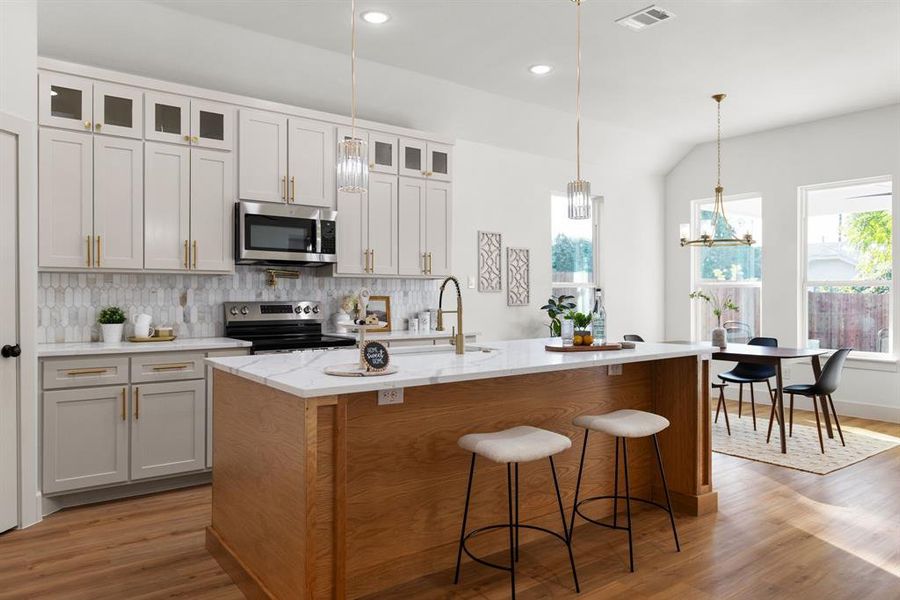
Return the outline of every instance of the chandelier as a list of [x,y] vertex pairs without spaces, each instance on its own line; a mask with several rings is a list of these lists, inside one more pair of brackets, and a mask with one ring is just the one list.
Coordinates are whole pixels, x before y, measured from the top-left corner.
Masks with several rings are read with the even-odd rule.
[[356,137],[355,127],[357,98],[356,87],[356,21],[355,0],[351,0],[351,134],[349,138],[341,139],[338,143],[336,166],[337,187],[339,191],[354,193],[363,193],[367,191],[369,170],[367,141]]
[[582,0],[573,0],[576,5],[576,18],[577,22],[576,31],[577,56],[576,65],[576,179],[568,183],[567,187],[568,207],[568,218],[578,220],[589,219],[591,215],[591,199],[590,182],[581,179],[580,162],[581,140],[581,6]]

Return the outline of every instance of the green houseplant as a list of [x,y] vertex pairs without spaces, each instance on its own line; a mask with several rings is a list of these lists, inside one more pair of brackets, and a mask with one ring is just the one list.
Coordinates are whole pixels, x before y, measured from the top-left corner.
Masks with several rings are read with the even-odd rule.
[[710,294],[701,290],[696,290],[690,293],[690,298],[694,300],[698,300],[706,302],[712,307],[712,311],[717,320],[717,326],[712,332],[712,345],[724,348],[727,346],[726,332],[722,325],[722,316],[725,311],[739,312],[739,307],[730,296],[721,297],[717,294]]
[[119,306],[110,306],[100,310],[97,320],[101,327],[102,341],[106,344],[113,344],[121,342],[124,326],[126,319],[124,312]]
[[546,311],[550,321],[548,325],[551,337],[558,337],[561,333],[561,328],[560,317],[570,310],[574,309],[576,305],[573,301],[574,296],[564,294],[557,297],[552,296],[548,299],[548,303],[542,306],[540,310]]
[[579,337],[584,345],[590,345],[592,338],[589,342],[586,338],[590,338],[590,327],[592,320],[592,314],[579,312],[574,310],[570,310],[565,314],[565,319],[572,320],[574,327],[574,338],[577,345],[583,345],[578,343]]

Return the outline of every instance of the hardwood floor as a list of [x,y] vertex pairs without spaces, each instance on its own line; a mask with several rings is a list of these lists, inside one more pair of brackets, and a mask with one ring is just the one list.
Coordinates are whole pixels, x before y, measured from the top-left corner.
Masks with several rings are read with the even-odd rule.
[[[523,547],[517,574],[518,598],[681,598],[686,599],[795,597],[897,599],[900,588],[900,450],[900,447],[824,477],[718,454],[714,455],[714,481],[719,491],[719,513],[697,518],[678,517],[682,552],[676,555],[665,513],[650,510],[635,511],[635,574],[628,573],[625,534],[585,525],[575,531],[575,552],[583,594],[575,596],[563,545],[522,532]],[[0,599],[73,599],[108,600],[169,598],[239,600],[244,597],[204,549],[204,528],[209,522],[210,487],[201,487],[62,511],[29,529],[0,535]],[[401,586],[378,598],[449,598],[496,599],[508,597],[508,575],[465,561],[460,586],[450,586],[454,556],[447,556],[447,572]],[[900,437],[900,425],[844,418],[844,427],[864,427]],[[796,422],[812,421],[812,413],[796,412]],[[460,506],[465,491],[459,490]]]

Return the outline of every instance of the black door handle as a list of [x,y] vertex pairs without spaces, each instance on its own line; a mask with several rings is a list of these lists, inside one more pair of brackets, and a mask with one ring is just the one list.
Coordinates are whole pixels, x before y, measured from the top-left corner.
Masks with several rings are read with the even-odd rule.
[[12,358],[19,357],[21,353],[21,349],[19,345],[15,344],[16,345],[4,345],[0,350],[0,355],[4,358]]

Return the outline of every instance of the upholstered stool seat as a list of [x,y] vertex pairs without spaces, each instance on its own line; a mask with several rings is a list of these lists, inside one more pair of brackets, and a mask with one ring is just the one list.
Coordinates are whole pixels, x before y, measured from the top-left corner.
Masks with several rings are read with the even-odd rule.
[[520,426],[496,432],[467,434],[458,439],[458,445],[463,449],[498,463],[522,463],[547,458],[572,447],[571,440],[567,437],[553,432],[530,426]]
[[670,423],[665,417],[644,411],[629,409],[623,409],[601,415],[586,415],[578,417],[573,422],[576,426],[616,437],[634,438],[651,436],[667,428]]

